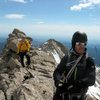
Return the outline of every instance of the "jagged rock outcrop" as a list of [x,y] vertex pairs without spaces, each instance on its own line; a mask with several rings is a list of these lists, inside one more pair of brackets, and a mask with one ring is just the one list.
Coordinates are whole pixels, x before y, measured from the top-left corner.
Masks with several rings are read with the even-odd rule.
[[17,52],[17,47],[18,43],[22,37],[26,37],[30,42],[31,43],[32,42],[32,38],[27,36],[26,35],[25,33],[17,29],[14,29],[12,33],[10,33],[8,38],[7,41],[6,47],[9,49],[15,51],[13,52]]
[[67,48],[59,42],[53,39],[50,39],[42,45],[42,49],[45,51],[55,52],[55,53],[59,54],[60,59],[61,58],[66,54],[68,54],[68,48]]
[[[21,66],[19,57],[17,54],[14,50],[14,46],[8,46],[9,44],[9,42],[11,42],[15,39],[19,39],[23,36],[26,36],[27,38],[26,34],[18,30],[14,29],[15,30],[11,33],[10,34],[7,40],[8,40],[5,47],[3,51],[2,57],[0,59],[0,95],[0,100],[52,100],[53,92],[53,81],[52,76],[54,69],[54,68],[56,65],[55,59],[53,57],[51,53],[48,53],[42,50],[36,49],[32,49],[32,47],[30,52],[31,62],[31,66],[28,66],[24,68]],[[17,42],[14,43],[17,44]],[[20,33],[20,37],[19,35]]]

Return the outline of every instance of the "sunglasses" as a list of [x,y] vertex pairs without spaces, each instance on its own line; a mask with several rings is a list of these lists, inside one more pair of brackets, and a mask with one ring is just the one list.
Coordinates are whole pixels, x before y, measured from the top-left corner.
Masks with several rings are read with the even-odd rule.
[[83,45],[81,46],[86,46],[86,43],[78,42],[74,43],[78,46]]

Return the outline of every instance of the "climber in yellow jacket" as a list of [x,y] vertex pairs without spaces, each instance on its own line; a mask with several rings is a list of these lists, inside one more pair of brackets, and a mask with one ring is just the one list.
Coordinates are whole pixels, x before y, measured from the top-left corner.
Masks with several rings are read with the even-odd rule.
[[30,44],[28,40],[24,37],[21,37],[23,38],[19,41],[18,46],[18,51],[17,52],[20,57],[21,63],[24,68],[25,66],[24,61],[24,57],[25,55],[27,59],[27,63],[25,64],[30,65],[30,57],[27,52],[31,51],[30,50]]

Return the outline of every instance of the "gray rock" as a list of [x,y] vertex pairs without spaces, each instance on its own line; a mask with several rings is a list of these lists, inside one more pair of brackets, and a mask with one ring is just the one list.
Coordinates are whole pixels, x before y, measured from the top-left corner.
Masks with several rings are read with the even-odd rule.
[[0,100],[5,100],[5,96],[3,91],[1,89],[0,91]]
[[24,84],[19,87],[15,92],[13,96],[13,100],[43,100],[42,96],[40,95],[39,91],[36,90],[33,85],[24,83]]

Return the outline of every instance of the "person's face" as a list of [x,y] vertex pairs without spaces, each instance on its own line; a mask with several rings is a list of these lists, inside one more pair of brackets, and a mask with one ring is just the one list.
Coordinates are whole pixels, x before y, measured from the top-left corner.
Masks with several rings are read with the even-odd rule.
[[85,43],[77,42],[75,44],[75,51],[79,54],[83,54],[85,49]]
[[22,41],[25,41],[25,38],[23,36]]

